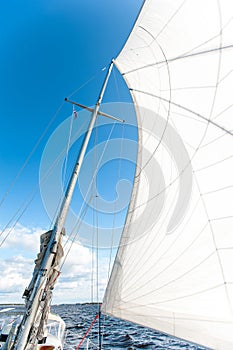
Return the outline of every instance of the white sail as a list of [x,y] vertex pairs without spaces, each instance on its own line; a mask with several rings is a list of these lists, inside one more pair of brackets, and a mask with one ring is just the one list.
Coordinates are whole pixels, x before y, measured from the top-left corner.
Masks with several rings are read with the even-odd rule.
[[146,0],[134,27],[124,47],[115,62],[130,89],[135,105],[139,129],[139,141],[138,162],[131,202],[121,242],[103,303],[103,312],[128,320],[216,349],[233,349],[233,236],[232,232],[233,222],[233,101],[232,97],[233,77],[233,2],[228,0]]

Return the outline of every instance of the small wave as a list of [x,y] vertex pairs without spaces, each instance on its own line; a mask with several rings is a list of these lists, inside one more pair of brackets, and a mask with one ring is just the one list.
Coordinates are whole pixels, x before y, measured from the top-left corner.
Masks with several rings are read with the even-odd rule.
[[[205,348],[186,342],[152,330],[121,320],[112,317],[102,316],[101,320],[102,328],[103,350],[135,350],[139,349],[158,350],[205,350]],[[63,318],[66,323],[68,331],[64,348],[64,350],[68,350],[75,349],[93,321],[98,310],[98,304],[72,304],[70,305],[57,305],[52,308],[54,312],[59,314]],[[98,346],[99,340],[99,327],[98,322],[96,322],[89,334],[91,341]],[[85,341],[80,349],[86,349]]]

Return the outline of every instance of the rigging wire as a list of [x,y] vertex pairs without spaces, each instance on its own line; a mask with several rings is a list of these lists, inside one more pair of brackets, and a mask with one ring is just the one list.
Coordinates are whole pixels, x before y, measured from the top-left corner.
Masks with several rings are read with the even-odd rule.
[[[115,231],[116,215],[116,202],[115,200],[114,206],[114,210],[113,223],[111,233],[111,242],[110,246],[109,259],[107,277],[107,283],[109,282],[111,269],[112,265],[113,255],[113,248]],[[125,122],[122,126],[121,139],[120,149],[119,162],[117,173],[117,183],[120,181],[121,175],[122,155],[123,149],[123,143],[125,131]],[[115,87],[117,94],[118,100],[121,101],[119,88],[116,75],[115,70],[113,70],[113,74]],[[102,344],[103,342],[103,338],[105,326],[106,319],[106,315],[104,314],[102,325],[103,329],[102,336]],[[121,104],[119,105],[121,110],[119,115],[123,115],[123,112],[121,108]]]
[[[50,229],[52,228],[58,215],[63,199],[63,193],[62,193],[59,200],[55,211],[54,212],[53,219],[51,220],[51,224]],[[69,154],[69,146],[70,140],[68,136],[67,146],[66,149],[65,147],[57,158],[57,162],[65,155],[65,151],[66,153],[68,152]],[[86,123],[85,118],[84,120],[74,135],[73,135],[75,140],[77,136],[79,136],[80,131],[84,130],[84,127]],[[71,119],[73,119],[73,115],[72,114]],[[69,180],[67,180],[67,184],[69,181]],[[71,121],[72,122],[72,126],[73,126],[73,122]],[[72,131],[71,129],[71,133],[72,135]],[[69,179],[69,175],[68,178]]]
[[[29,206],[34,198],[36,193],[35,192],[31,199],[20,214],[17,218],[15,222],[6,235],[2,240],[0,243],[0,249],[4,243],[9,236],[13,231],[18,222],[26,211]],[[2,232],[1,231],[0,236],[6,231],[6,228],[4,228]]]
[[[60,270],[62,271],[63,267],[65,263],[69,253],[74,243],[79,231],[82,221],[86,214],[90,203],[93,199],[95,202],[96,211],[93,210],[93,222],[94,222],[93,226],[96,226],[96,243],[97,247],[96,252],[96,294],[97,302],[99,302],[99,243],[98,220],[98,198],[93,191],[94,187],[94,180],[96,177],[98,168],[101,163],[102,159],[107,147],[112,135],[113,131],[115,127],[116,123],[112,123],[111,129],[108,138],[105,143],[104,148],[97,163],[97,133],[98,129],[96,125],[95,130],[95,143],[94,147],[95,147],[94,151],[95,156],[94,159],[96,164],[91,183],[88,188],[80,211],[83,210],[79,216],[77,221],[74,226],[70,236],[75,232],[72,239],[70,246],[65,256],[61,265]],[[94,234],[92,240],[92,259],[91,282],[91,295],[92,303],[94,300]],[[92,196],[87,203],[87,198],[89,194],[92,188]],[[99,338],[99,347],[102,343],[102,338]],[[68,239],[64,246],[64,249],[67,243],[68,245]],[[101,317],[100,312],[98,317]],[[85,207],[83,207],[85,202]],[[100,336],[103,337],[103,335]]]
[[[96,198],[95,187],[94,179],[93,178],[92,185],[92,190],[91,188],[93,200],[92,215],[92,236],[91,253],[92,257],[91,264],[91,296],[92,304],[94,301],[94,279],[95,259],[95,252],[94,248],[95,240],[95,206],[94,199]],[[92,173],[94,174],[95,172],[97,161],[97,154],[96,156],[97,150],[96,151],[97,141],[97,131],[95,128],[94,141],[94,154],[93,165],[93,169]],[[93,338],[93,334],[91,331],[91,339]],[[97,118],[97,120],[96,123],[98,120]]]
[[[92,236],[91,253],[91,287],[90,285],[91,291],[91,302],[94,303],[94,269],[95,265],[94,256],[94,208],[92,208],[92,220],[93,224],[92,231]],[[90,336],[91,342],[92,345],[93,336],[93,333],[91,332]],[[94,191],[92,191],[92,196],[94,195]],[[94,181],[93,183],[93,188],[94,186]],[[93,172],[94,174],[94,171]]]
[[[93,198],[93,196],[90,197],[89,201],[87,201],[87,198],[90,194],[91,189],[93,185],[93,182],[96,177],[97,172],[99,165],[100,165],[105,152],[111,137],[116,123],[112,123],[112,125],[108,138],[105,143],[104,148],[101,155],[100,154],[99,160],[96,167],[94,174],[93,172],[92,180],[88,187],[87,191],[83,200],[82,205],[79,211],[78,217],[72,228],[71,233],[69,237],[70,240],[74,241],[78,234],[82,221],[81,221],[84,216],[83,217],[84,208],[86,208],[86,212],[89,205],[90,203]],[[67,243],[63,246],[65,247]],[[61,265],[63,266],[65,262]],[[74,236],[72,239],[72,235]]]
[[[114,237],[115,232],[116,214],[116,202],[115,200],[114,206],[114,210],[113,225],[111,233],[111,242],[110,247],[109,262],[107,278],[107,281],[109,281],[111,268],[113,251]],[[121,139],[120,149],[119,160],[118,172],[117,179],[117,183],[120,181],[121,175],[122,158],[123,148],[123,143],[125,131],[125,122],[122,126]],[[114,81],[117,93],[119,99],[120,101],[120,95],[119,88],[116,77],[115,71],[113,71]]]
[[[95,204],[95,211],[94,209],[95,215],[95,219],[94,226],[96,229],[96,301],[99,302],[99,239],[98,220],[98,194],[97,192],[94,198]],[[96,167],[97,165],[97,153],[98,133],[98,124],[96,126],[95,133],[94,152],[94,163]],[[96,188],[98,188],[97,179],[97,175],[96,178]],[[98,119],[97,122],[98,123]]]
[[[112,127],[110,131],[109,135],[105,143],[102,153],[99,158],[96,168],[93,174],[91,183],[89,184],[85,198],[86,198],[87,198],[88,193],[89,194],[92,187],[93,182],[96,177],[99,166],[101,163],[106,150],[109,142],[113,133],[114,128],[116,124],[117,123],[112,123]],[[76,223],[75,223],[72,231],[75,230]],[[82,210],[82,208],[84,204],[85,199],[84,200],[82,206],[80,210]]]
[[93,224],[92,231],[92,236],[91,253],[92,258],[91,261],[91,301],[93,304],[94,300],[94,264],[95,266],[94,261],[94,219],[95,215],[94,212],[94,208],[92,208],[92,220]]
[[79,87],[69,94],[67,97],[68,98],[72,97],[74,95],[87,85],[92,81],[97,78],[97,76],[101,74],[105,69],[106,71],[106,66],[104,67],[99,70],[85,82]]
[[[97,192],[94,197],[95,205],[94,211],[95,215],[94,228],[96,228],[96,300],[98,304],[99,302],[99,228],[98,205],[98,192],[97,175],[96,177],[96,186]],[[97,153],[98,135],[98,120],[97,118],[95,131],[94,146],[94,165],[96,168],[97,164],[97,161],[98,157]],[[101,344],[101,312],[100,305],[99,303],[98,318],[99,335],[98,340],[98,349],[102,350],[101,349],[102,347]],[[93,182],[92,180],[93,184],[94,186],[94,180]],[[93,185],[93,189],[95,188]]]
[[64,164],[63,177],[63,181],[62,181],[65,186],[65,181],[66,177],[68,158],[70,146],[72,130],[73,130],[74,113],[75,109],[74,104],[73,106],[73,110],[70,122],[69,132],[67,146],[65,159]]
[[80,214],[79,219],[79,224],[78,228],[72,238],[72,239],[69,238],[64,245],[64,249],[70,240],[71,242],[69,248],[68,248],[65,256],[64,257],[62,262],[60,266],[60,271],[61,271],[64,265],[71,250],[79,231],[79,229],[81,225],[82,221],[84,218],[87,212],[87,210],[89,207],[90,202],[87,202],[85,206]]

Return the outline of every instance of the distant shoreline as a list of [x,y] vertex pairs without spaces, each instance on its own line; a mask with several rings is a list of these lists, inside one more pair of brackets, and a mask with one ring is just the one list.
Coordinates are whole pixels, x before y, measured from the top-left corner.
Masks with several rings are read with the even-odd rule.
[[[71,305],[98,305],[101,303],[95,302],[82,302],[78,303],[65,303],[57,304],[53,304],[50,306],[54,306]],[[23,306],[26,304],[20,303],[8,303],[4,304],[0,303],[0,307],[4,306],[5,307],[19,306]]]

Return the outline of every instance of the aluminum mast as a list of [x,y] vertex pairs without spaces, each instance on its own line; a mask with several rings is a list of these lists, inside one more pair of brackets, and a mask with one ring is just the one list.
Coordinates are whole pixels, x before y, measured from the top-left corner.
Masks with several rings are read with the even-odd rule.
[[29,349],[37,345],[38,341],[36,337],[35,327],[34,325],[41,302],[44,297],[45,287],[49,272],[52,266],[54,257],[57,251],[58,243],[61,239],[63,228],[69,208],[70,204],[77,180],[85,154],[91,135],[99,110],[103,97],[113,66],[113,60],[110,65],[101,90],[99,97],[95,106],[89,126],[81,149],[74,168],[58,215],[47,246],[37,277],[35,281],[27,303],[25,315],[19,329],[14,346],[14,349],[21,350]]

